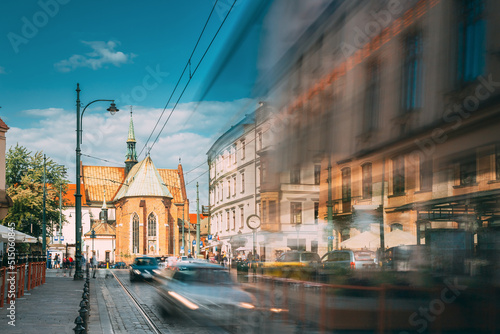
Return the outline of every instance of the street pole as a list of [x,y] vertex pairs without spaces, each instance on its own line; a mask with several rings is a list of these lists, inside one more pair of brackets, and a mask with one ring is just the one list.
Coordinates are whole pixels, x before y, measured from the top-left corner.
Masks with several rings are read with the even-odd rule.
[[47,256],[46,249],[46,156],[44,153],[43,168],[43,201],[42,228],[42,239],[43,237],[42,244],[42,256],[45,257]]
[[333,214],[332,193],[332,181],[331,168],[332,170],[331,161],[331,153],[326,153],[329,154],[328,171],[328,197],[327,208],[328,230],[328,251],[332,251],[333,249],[333,241],[331,238],[333,231]]
[[59,217],[59,243],[61,243],[62,229],[62,185],[60,185],[59,203],[60,214]]
[[74,279],[79,280],[83,279],[83,274],[81,271],[80,261],[81,253],[81,230],[82,226],[81,215],[81,203],[80,182],[81,182],[80,175],[80,162],[81,150],[80,146],[81,138],[81,129],[80,98],[80,90],[78,83],[76,91],[77,92],[76,109],[77,134],[76,137],[77,142],[76,149],[76,183],[75,204],[75,266],[75,270]]
[[197,251],[197,255],[201,254],[200,253],[200,221],[199,202],[199,186],[197,181],[197,218],[196,233]]
[[77,133],[76,138],[77,142],[76,149],[76,183],[75,204],[75,264],[76,268],[75,269],[74,280],[83,280],[83,274],[81,268],[81,234],[82,226],[81,203],[80,182],[81,184],[80,168],[81,148],[80,148],[82,133],[82,117],[87,107],[92,104],[99,101],[106,101],[111,102],[110,108],[106,109],[113,115],[118,111],[114,103],[114,100],[102,100],[104,99],[95,100],[89,103],[84,107],[82,112],[80,112],[81,105],[80,98],[80,90],[78,82],[76,92],[77,92],[76,109],[76,123]]

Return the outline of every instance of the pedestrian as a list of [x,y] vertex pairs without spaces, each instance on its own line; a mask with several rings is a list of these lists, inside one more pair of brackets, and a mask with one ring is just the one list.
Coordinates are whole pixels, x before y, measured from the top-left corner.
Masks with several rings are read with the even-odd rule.
[[47,263],[48,269],[52,269],[52,254],[49,254],[49,256],[47,260]]
[[59,256],[56,252],[54,259],[54,267],[55,269],[59,269],[60,268],[59,263]]
[[91,263],[91,264],[93,272],[93,278],[96,278],[97,262],[97,260],[95,254],[92,256]]

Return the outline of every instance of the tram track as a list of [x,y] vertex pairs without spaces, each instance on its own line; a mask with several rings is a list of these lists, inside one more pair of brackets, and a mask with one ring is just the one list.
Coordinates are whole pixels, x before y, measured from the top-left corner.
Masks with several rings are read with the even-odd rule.
[[164,333],[159,327],[148,313],[148,312],[135,296],[133,294],[127,286],[119,279],[115,273],[111,272],[111,273],[116,280],[125,292],[130,298],[131,299],[141,315],[145,320],[148,326],[152,331],[153,333],[158,334],[162,334]]

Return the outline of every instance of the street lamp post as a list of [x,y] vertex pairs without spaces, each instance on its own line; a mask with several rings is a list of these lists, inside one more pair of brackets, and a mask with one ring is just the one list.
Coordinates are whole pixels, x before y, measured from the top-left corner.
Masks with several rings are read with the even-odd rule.
[[43,223],[42,230],[42,256],[46,258],[47,257],[46,244],[46,156],[44,153],[43,162],[43,210],[42,219]]
[[113,100],[107,100],[103,99],[95,100],[87,104],[80,113],[81,104],[80,101],[80,90],[78,82],[76,92],[77,92],[76,109],[77,134],[76,157],[76,182],[75,205],[75,218],[76,222],[75,231],[75,266],[76,266],[74,278],[75,280],[79,280],[83,279],[83,274],[81,268],[81,230],[82,226],[81,203],[80,182],[81,182],[80,169],[80,163],[81,151],[80,147],[82,139],[82,118],[85,111],[88,106],[96,102],[101,101],[111,102],[110,106],[107,110],[113,115],[118,111]]

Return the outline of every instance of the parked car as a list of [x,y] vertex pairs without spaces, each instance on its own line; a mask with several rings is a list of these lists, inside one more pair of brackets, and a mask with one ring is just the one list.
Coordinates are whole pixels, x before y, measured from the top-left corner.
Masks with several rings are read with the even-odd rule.
[[376,268],[376,256],[375,252],[367,250],[361,250],[357,251],[353,250],[335,250],[326,253],[321,259],[323,266],[321,267],[328,269],[351,269],[355,270],[362,269],[371,269]]
[[127,266],[125,262],[119,262],[115,263],[112,267],[112,269],[123,269],[127,268]]
[[317,264],[321,262],[321,260],[318,254],[314,252],[304,251],[290,251],[281,255],[281,256],[275,261],[284,265],[302,265]]
[[228,323],[243,326],[245,319],[251,319],[248,313],[255,310],[255,298],[250,294],[242,289],[232,279],[228,271],[221,266],[202,261],[180,261],[170,270],[163,271],[161,275],[155,276],[158,286],[157,304],[165,316],[184,316],[191,319],[202,320],[207,319],[211,322]]
[[274,276],[298,279],[305,280],[314,279],[316,275],[316,272],[321,263],[321,258],[317,253],[308,251],[291,251],[284,253],[274,262],[262,262],[260,265],[262,273]]
[[148,257],[145,256],[141,257],[136,257],[130,268],[130,281],[133,282],[139,279],[150,280],[154,277],[153,276],[159,273],[159,268],[157,260],[155,257]]
[[107,262],[105,261],[102,261],[98,262],[98,268],[107,268]]

